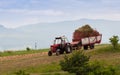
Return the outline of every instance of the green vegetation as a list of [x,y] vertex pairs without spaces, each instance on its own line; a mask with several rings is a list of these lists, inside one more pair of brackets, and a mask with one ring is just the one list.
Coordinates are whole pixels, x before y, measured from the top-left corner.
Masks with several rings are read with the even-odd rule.
[[61,68],[59,64],[54,62],[53,62],[49,64],[36,65],[38,66],[34,67],[30,67],[26,68],[28,72],[35,73],[46,73],[53,72],[57,72],[61,71]]
[[118,49],[118,45],[119,37],[117,36],[113,36],[109,39],[110,41],[110,42],[112,45],[114,49]]
[[60,67],[59,63],[51,62],[53,63],[47,64],[38,65],[33,67],[28,67],[23,70],[19,70],[16,72],[11,73],[10,75],[13,75],[11,74],[16,75],[25,75],[29,74],[27,75],[31,74],[44,75],[74,75],[67,72],[61,71],[61,65]]
[[7,56],[20,55],[29,54],[42,52],[46,52],[50,49],[41,49],[35,50],[29,49],[31,50],[25,50],[13,51],[8,51],[0,52],[0,57]]
[[[17,75],[14,73],[22,73],[22,72],[26,74],[35,75],[75,75],[75,73],[68,73],[67,71],[63,71],[61,66],[60,65],[60,61],[63,61],[64,59],[64,55],[60,55],[60,56],[53,55],[52,57],[48,57],[46,52],[46,54],[42,56],[38,55],[37,57],[36,55],[34,56],[29,57],[31,58],[27,57],[29,58],[24,58],[20,59],[20,58],[13,60],[5,60],[0,63],[0,66],[5,68],[0,69],[0,74],[3,75]],[[120,47],[118,44],[118,49],[114,50],[112,45],[110,44],[100,44],[102,45],[97,45],[96,44],[95,49],[91,50],[85,50],[84,53],[85,55],[90,56],[89,62],[88,60],[87,63],[89,67],[85,67],[88,69],[89,75],[119,75],[120,73]],[[26,53],[19,53],[19,51],[14,51],[17,53],[15,54],[14,55],[28,54],[27,53],[29,54],[32,53],[45,52],[43,51],[47,52],[48,50],[49,49],[46,49],[42,50],[33,50],[27,51],[28,50],[22,51]],[[13,55],[12,53],[13,52],[5,52],[9,54],[7,55],[2,55],[5,56]],[[67,54],[67,56],[72,56],[72,54]],[[75,58],[77,59],[73,59],[76,60],[80,57]],[[32,52],[32,51],[36,51],[37,52]],[[79,52],[78,50],[77,52]],[[9,64],[9,68],[8,66]],[[91,71],[92,69],[92,73]],[[73,52],[74,54],[74,51]],[[75,52],[76,54],[76,51]],[[12,64],[13,63],[15,64]]]
[[60,64],[62,68],[62,70],[67,71],[71,73],[75,73],[77,75],[88,75],[88,70],[86,70],[90,67],[88,65],[89,57],[84,55],[82,51],[76,51],[78,52],[72,53],[72,56],[66,56],[65,54],[64,61],[61,61]]
[[[101,44],[103,45],[98,45],[96,49],[92,51],[86,53],[86,54],[91,55],[90,62],[95,61],[99,61],[95,64],[105,65],[101,68],[104,68],[106,70],[104,71],[113,70],[114,69],[116,73],[117,74],[112,74],[115,75],[119,75],[120,73],[120,57],[119,59],[120,55],[120,46],[118,43],[118,48],[115,50],[111,44]],[[109,75],[111,74],[106,74]]]
[[18,72],[15,72],[15,75],[29,75],[31,74],[27,73],[23,70],[19,70]]
[[32,50],[28,47],[25,49],[28,51]]
[[71,73],[75,73],[77,75],[114,75],[112,74],[116,75],[116,71],[115,68],[114,68],[111,66],[106,67],[102,65],[98,62],[94,62],[91,64],[90,65],[89,58],[89,57],[84,54],[83,51],[78,51],[74,53],[73,52],[72,56],[66,56],[64,57],[64,61],[61,61],[60,64],[62,68],[62,70],[67,71]]
[[110,44],[101,44],[103,45],[98,45],[96,46],[97,48],[90,52],[95,54],[92,55],[96,54],[100,54],[111,53],[119,53],[120,51],[120,47],[119,43],[117,49],[114,49],[112,45]]
[[[117,74],[116,68],[112,66],[107,66],[109,65],[106,66],[100,62],[96,61],[92,61],[92,65],[90,62],[88,70],[88,74],[85,75],[118,75],[120,74]],[[86,74],[82,74],[84,75]]]

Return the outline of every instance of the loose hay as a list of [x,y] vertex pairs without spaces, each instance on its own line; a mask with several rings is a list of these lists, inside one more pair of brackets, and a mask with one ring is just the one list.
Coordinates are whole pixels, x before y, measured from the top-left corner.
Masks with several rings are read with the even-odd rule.
[[87,24],[75,30],[75,32],[73,34],[73,41],[77,41],[81,39],[81,38],[93,36],[98,36],[99,34],[99,32],[93,29],[90,25]]

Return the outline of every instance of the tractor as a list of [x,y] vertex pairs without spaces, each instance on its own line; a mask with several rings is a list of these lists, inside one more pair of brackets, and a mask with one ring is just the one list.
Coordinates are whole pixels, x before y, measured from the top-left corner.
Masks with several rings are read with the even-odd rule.
[[65,36],[61,36],[63,37],[55,37],[54,44],[50,46],[50,51],[48,51],[48,56],[52,56],[53,53],[56,53],[57,56],[64,53],[65,52],[67,54],[72,52],[72,49],[71,44],[70,44]]

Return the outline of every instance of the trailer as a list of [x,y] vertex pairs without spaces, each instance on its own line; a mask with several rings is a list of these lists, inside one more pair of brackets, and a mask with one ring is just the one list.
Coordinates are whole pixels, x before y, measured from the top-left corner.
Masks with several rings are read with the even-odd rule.
[[81,40],[71,42],[71,43],[73,50],[80,49],[83,47],[84,51],[85,50],[89,49],[87,48],[94,49],[94,45],[97,44],[99,44],[100,43],[102,38],[102,34],[100,34],[96,36],[92,36],[79,39]]
[[73,49],[77,49],[77,50],[82,48],[82,46],[84,50],[85,50],[89,49],[87,48],[94,49],[94,45],[101,42],[102,38],[102,34],[100,34],[97,30],[90,27],[91,26],[87,24],[77,29],[73,32],[73,38],[71,44]]

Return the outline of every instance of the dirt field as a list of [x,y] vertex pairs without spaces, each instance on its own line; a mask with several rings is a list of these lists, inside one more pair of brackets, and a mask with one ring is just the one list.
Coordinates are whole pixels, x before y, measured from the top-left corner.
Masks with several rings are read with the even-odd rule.
[[48,57],[47,52],[42,52],[40,53],[29,54],[23,55],[18,55],[12,56],[0,57],[0,74],[7,72],[9,72],[11,70],[17,70],[31,66],[35,66],[39,64],[44,64],[54,62],[56,62],[60,60],[62,56],[61,57],[60,55],[58,60],[58,56],[54,55],[50,57]]

